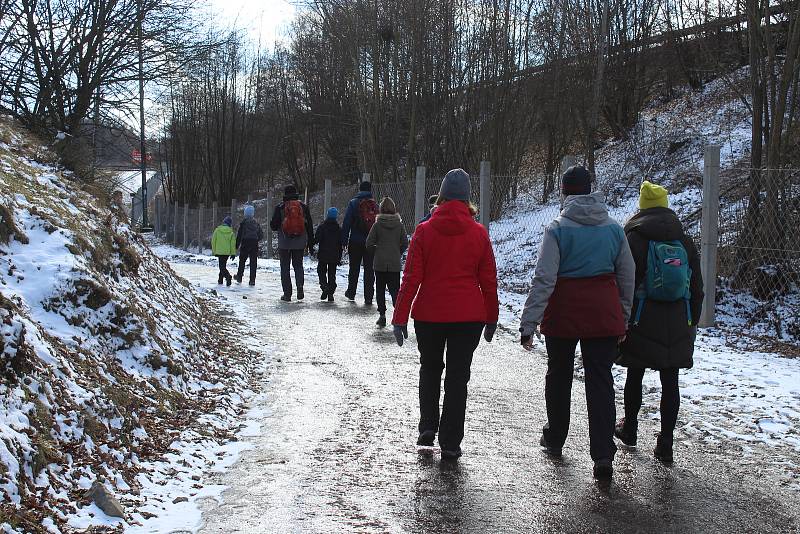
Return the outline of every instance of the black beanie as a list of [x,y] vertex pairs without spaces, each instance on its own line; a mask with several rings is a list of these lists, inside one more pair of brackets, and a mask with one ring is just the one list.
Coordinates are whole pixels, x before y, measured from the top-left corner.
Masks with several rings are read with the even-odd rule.
[[582,165],[576,165],[568,168],[562,177],[561,191],[565,196],[574,195],[587,195],[591,193],[591,175],[587,169]]
[[285,187],[284,192],[284,196],[287,197],[293,196],[297,196],[298,194],[296,187],[293,185],[289,185]]
[[364,181],[360,183],[359,191],[364,192],[371,192],[372,190],[372,186],[371,182],[367,181]]

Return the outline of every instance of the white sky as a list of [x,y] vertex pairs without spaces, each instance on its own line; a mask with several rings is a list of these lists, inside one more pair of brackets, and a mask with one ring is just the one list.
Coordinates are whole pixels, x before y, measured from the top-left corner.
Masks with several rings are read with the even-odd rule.
[[285,33],[296,13],[296,8],[286,0],[209,0],[210,7],[214,15],[221,18],[214,22],[227,27],[233,26],[247,30],[254,44],[258,44],[260,39],[262,46],[272,47],[276,41],[285,40]]

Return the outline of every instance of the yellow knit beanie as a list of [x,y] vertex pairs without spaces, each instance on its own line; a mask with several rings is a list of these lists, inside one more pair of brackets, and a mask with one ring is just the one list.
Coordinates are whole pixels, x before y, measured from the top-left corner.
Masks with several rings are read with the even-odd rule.
[[644,181],[641,186],[640,191],[639,208],[643,210],[656,207],[662,207],[666,208],[669,206],[667,190],[661,186],[652,183],[648,181]]

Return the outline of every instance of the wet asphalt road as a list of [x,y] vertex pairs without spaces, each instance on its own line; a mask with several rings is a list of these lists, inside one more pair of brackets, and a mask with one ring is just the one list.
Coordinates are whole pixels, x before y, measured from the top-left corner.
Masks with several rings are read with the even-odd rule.
[[[545,360],[541,350],[530,355],[517,346],[511,334],[501,333],[492,345],[482,342],[473,361],[463,457],[457,463],[441,462],[439,452],[416,448],[418,354],[413,334],[403,348],[396,347],[390,331],[375,328],[376,309],[346,301],[340,291],[335,304],[319,302],[315,284],[308,283],[305,302],[279,303],[279,279],[274,273],[259,273],[258,288],[233,287],[232,298],[249,297],[246,302],[260,319],[264,342],[278,347],[274,372],[266,390],[261,434],[253,439],[254,446],[220,481],[230,487],[221,503],[205,502],[203,533],[238,532],[735,532],[798,532],[800,528],[797,500],[775,488],[773,481],[738,467],[735,455],[686,441],[675,443],[676,464],[668,469],[652,458],[656,429],[650,420],[640,422],[639,449],[618,452],[612,484],[594,482],[591,473],[583,383],[576,380],[573,387],[573,418],[562,461],[551,460],[537,445],[545,418],[543,394]],[[211,267],[177,266],[177,271],[191,279],[215,279]]]

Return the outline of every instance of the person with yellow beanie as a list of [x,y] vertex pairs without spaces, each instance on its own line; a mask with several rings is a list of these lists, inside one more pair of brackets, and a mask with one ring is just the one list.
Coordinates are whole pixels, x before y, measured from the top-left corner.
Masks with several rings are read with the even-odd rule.
[[[673,438],[680,402],[678,379],[680,369],[692,368],[696,325],[699,318],[704,294],[698,254],[694,243],[686,234],[676,213],[669,208],[668,191],[663,187],[644,180],[640,189],[639,212],[629,220],[624,229],[636,266],[635,284],[636,296],[626,339],[621,345],[617,363],[628,368],[624,393],[625,416],[616,426],[614,434],[625,445],[633,447],[637,444],[638,416],[642,403],[642,385],[645,369],[659,370],[662,388],[661,410],[661,429],[654,451],[656,458],[666,463],[673,462]],[[669,280],[682,296],[674,300],[665,297],[668,277],[655,276],[656,272],[681,274]]]

